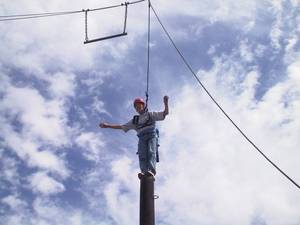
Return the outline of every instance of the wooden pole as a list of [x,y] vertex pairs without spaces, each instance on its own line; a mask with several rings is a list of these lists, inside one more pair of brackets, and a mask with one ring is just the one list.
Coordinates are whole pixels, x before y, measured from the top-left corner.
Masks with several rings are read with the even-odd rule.
[[152,176],[142,176],[140,179],[140,225],[155,225],[155,217],[154,198],[154,184],[155,178]]

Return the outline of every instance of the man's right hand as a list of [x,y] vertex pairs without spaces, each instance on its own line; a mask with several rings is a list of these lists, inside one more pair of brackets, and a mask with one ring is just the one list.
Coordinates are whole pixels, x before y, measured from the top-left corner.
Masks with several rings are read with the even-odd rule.
[[164,96],[163,99],[164,104],[168,104],[169,97],[168,96]]
[[106,123],[101,123],[98,125],[102,128],[108,128],[108,124]]

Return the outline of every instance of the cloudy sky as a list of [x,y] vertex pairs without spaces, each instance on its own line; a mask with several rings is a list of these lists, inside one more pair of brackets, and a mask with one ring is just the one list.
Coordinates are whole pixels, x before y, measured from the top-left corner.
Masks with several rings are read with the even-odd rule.
[[[98,128],[98,122],[125,123],[135,114],[131,101],[137,96],[144,97],[146,86],[147,44],[147,1],[128,7],[127,36],[85,45],[84,14],[26,20],[0,22],[0,220],[0,225],[133,225],[139,223],[139,182],[137,175],[139,170],[136,152],[137,138],[135,133]],[[151,15],[150,111],[159,111],[163,109],[162,97],[167,94],[170,98],[170,113],[166,120],[159,123],[160,134],[160,162],[157,169],[155,192],[160,197],[156,201],[156,225],[300,225],[300,190],[278,172],[259,155],[229,122],[201,88],[182,62],[166,37],[156,19]],[[166,27],[201,81],[241,129],[282,169],[300,184],[300,39],[300,0],[294,0],[171,0],[153,0],[152,4]],[[117,0],[93,0],[81,1],[53,0],[49,1],[27,0],[3,0],[0,4],[0,15],[64,11],[96,8],[122,3]],[[88,34],[91,39],[121,32],[123,28],[124,7],[105,11],[91,12],[88,17]]]

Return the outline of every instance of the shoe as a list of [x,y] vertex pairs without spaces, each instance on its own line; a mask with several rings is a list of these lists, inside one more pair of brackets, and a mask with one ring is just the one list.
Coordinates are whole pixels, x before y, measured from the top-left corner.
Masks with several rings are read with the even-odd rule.
[[154,175],[155,177],[156,173],[156,170],[154,169],[153,168],[152,172]]
[[154,178],[155,174],[154,172],[153,174],[153,172],[149,170],[150,171],[147,171],[145,175],[149,176],[153,176]]

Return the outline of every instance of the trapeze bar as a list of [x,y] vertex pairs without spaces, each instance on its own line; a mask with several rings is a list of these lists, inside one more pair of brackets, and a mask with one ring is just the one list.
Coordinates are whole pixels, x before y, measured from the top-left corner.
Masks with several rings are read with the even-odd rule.
[[84,44],[86,44],[99,41],[110,39],[118,37],[127,35],[127,34],[126,32],[122,32],[124,33],[109,36],[103,37],[101,38],[88,40],[84,41]]

